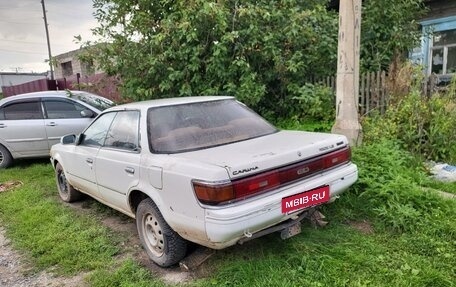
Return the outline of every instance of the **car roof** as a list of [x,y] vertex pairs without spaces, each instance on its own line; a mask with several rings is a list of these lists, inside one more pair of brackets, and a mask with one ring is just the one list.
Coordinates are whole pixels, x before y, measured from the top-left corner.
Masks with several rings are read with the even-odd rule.
[[134,102],[121,105],[110,108],[106,111],[112,110],[127,109],[135,109],[148,108],[173,105],[188,104],[192,103],[213,101],[233,99],[235,98],[231,96],[194,96],[192,97],[185,97],[167,98]]
[[0,100],[0,105],[3,103],[14,100],[23,99],[27,99],[45,97],[68,97],[69,93],[74,94],[79,94],[83,93],[88,94],[92,94],[90,93],[85,91],[71,90],[61,90],[59,91],[44,91],[28,93],[20,94],[7,97],[4,98]]

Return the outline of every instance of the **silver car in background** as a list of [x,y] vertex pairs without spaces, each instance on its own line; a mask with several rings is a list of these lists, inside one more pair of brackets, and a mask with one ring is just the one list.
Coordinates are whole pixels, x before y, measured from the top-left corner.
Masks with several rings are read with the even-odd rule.
[[51,146],[57,143],[63,135],[80,133],[101,111],[114,105],[113,102],[105,98],[83,91],[70,91],[49,91],[29,93],[8,97],[0,100],[0,169],[5,168],[11,165],[14,159],[25,158],[48,157]]

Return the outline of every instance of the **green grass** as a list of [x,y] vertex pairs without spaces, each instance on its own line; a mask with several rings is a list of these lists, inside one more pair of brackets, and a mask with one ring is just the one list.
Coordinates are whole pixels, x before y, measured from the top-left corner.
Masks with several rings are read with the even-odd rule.
[[[358,164],[360,178],[357,184],[334,203],[323,207],[322,211],[331,223],[324,228],[315,229],[305,225],[301,234],[283,242],[277,233],[217,252],[204,266],[207,276],[185,284],[191,286],[438,286],[456,286],[456,201],[443,198],[433,191],[423,191],[423,187],[454,192],[455,185],[439,183],[429,179],[420,163],[392,142],[379,141],[375,144],[354,149],[354,161]],[[96,216],[115,216],[110,210],[89,202],[90,212],[81,213],[61,203],[57,197],[52,168],[48,164],[36,163],[29,166],[20,166],[0,172],[0,182],[12,179],[22,180],[25,184],[20,188],[0,194],[0,219],[15,247],[26,252],[32,262],[40,269],[52,269],[64,274],[75,274],[81,271],[90,271],[86,281],[92,286],[162,286],[166,285],[132,259],[117,261],[114,256],[120,252],[119,244],[121,235],[108,230],[100,224]],[[354,228],[353,222],[365,222],[372,226],[373,232],[364,233]]]
[[[100,224],[100,217],[89,212],[81,213],[61,202],[58,197],[52,166],[45,161],[26,161],[18,164],[13,168],[0,171],[0,182],[5,182],[11,180],[19,180],[23,182],[22,187],[0,193],[0,224],[5,227],[8,236],[16,249],[23,251],[26,260],[33,264],[35,271],[48,270],[61,275],[70,276],[83,272],[89,272],[88,281],[92,286],[124,286],[123,281],[136,282],[148,282],[148,286],[155,281],[146,270],[142,269],[130,260],[124,261],[116,261],[115,256],[121,252],[120,244],[123,235],[112,232]],[[94,208],[94,212],[105,209],[101,208]],[[105,210],[104,215],[111,214]],[[134,286],[146,286],[146,284],[138,285]]]
[[449,182],[451,183],[445,182],[439,182],[434,180],[430,180],[428,181],[423,183],[423,187],[427,187],[445,192],[449,193],[456,194],[456,182]]
[[321,230],[305,229],[304,234],[284,242],[274,236],[269,236],[249,245],[244,248],[224,252],[223,256],[215,260],[219,270],[213,278],[199,282],[201,286],[362,286],[453,286],[454,267],[448,263],[443,263],[432,255],[422,254],[416,251],[413,245],[415,240],[407,236],[383,234],[365,235],[340,222],[332,222],[330,227]]
[[[198,286],[443,286],[455,286],[456,262],[454,256],[456,249],[454,217],[446,219],[446,223],[430,226],[429,230],[419,228],[406,232],[397,232],[372,219],[375,232],[371,234],[364,234],[348,225],[349,220],[361,221],[368,218],[353,210],[340,211],[340,209],[365,204],[363,199],[353,194],[349,195],[330,206],[324,208],[324,213],[331,221],[330,225],[322,229],[305,228],[302,234],[287,241],[281,241],[277,235],[271,235],[252,242],[245,246],[228,249],[217,256],[211,263],[215,265],[217,271],[213,277],[198,282]],[[344,214],[351,212],[350,216]]]
[[69,274],[96,269],[111,263],[113,255],[120,251],[116,246],[117,238],[105,228],[101,227],[95,218],[81,216],[58,201],[52,167],[47,164],[34,164],[27,168],[18,167],[2,171],[0,175],[0,182],[11,180],[19,180],[23,182],[22,187],[0,194],[0,213],[2,225],[6,226],[7,234],[18,249],[27,251],[29,258],[39,269],[48,268],[54,266],[57,273]]
[[94,272],[88,276],[88,280],[92,286],[102,287],[123,286],[152,287],[167,286],[163,283],[155,280],[150,272],[145,269],[140,267],[134,260],[130,259],[125,261],[122,265],[113,271],[107,270],[98,270]]

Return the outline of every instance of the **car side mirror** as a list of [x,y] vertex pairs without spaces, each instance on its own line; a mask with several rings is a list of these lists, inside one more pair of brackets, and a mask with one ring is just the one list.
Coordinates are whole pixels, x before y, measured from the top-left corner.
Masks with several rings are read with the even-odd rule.
[[76,143],[77,136],[73,134],[69,134],[71,135],[66,135],[62,137],[61,138],[60,143],[64,145],[68,144],[72,144]]
[[81,117],[86,118],[91,118],[95,116],[95,113],[92,111],[88,109],[84,109],[86,110],[82,110],[81,113],[80,111]]

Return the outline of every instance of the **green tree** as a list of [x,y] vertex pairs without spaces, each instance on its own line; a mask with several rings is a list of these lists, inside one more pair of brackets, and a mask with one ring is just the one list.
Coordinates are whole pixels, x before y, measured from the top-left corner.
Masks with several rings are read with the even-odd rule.
[[422,33],[420,29],[419,20],[427,10],[422,0],[372,0],[363,2],[361,33],[361,69],[365,71],[373,71],[386,70],[395,58],[407,57],[407,53],[418,44]]
[[[248,0],[244,1],[232,0],[163,0],[159,1],[141,0],[94,0],[95,16],[99,23],[94,32],[104,44],[91,50],[96,59],[91,62],[98,63],[106,73],[118,75],[122,80],[123,95],[134,100],[176,96],[213,95],[230,95],[235,96],[262,113],[277,117],[299,116],[308,114],[307,110],[312,109],[304,99],[325,94],[319,93],[313,94],[306,83],[310,77],[316,78],[336,74],[338,16],[337,11],[327,9],[328,0],[303,1],[299,0]],[[361,63],[363,71],[385,69],[395,56],[414,47],[420,35],[417,20],[424,10],[422,0],[363,0]],[[329,102],[322,98],[320,102]]]
[[337,41],[337,14],[333,11],[328,11],[325,6],[327,1],[232,1],[182,0],[173,1],[119,0],[94,0],[99,27],[93,31],[105,41],[111,43],[102,47],[98,61],[107,73],[120,75],[123,81],[124,94],[136,100],[172,96],[186,96],[214,94],[232,95],[252,106],[274,111],[278,114],[286,114],[289,107],[285,104],[294,96],[300,96],[300,87],[304,85],[306,77],[331,75],[335,72]]

